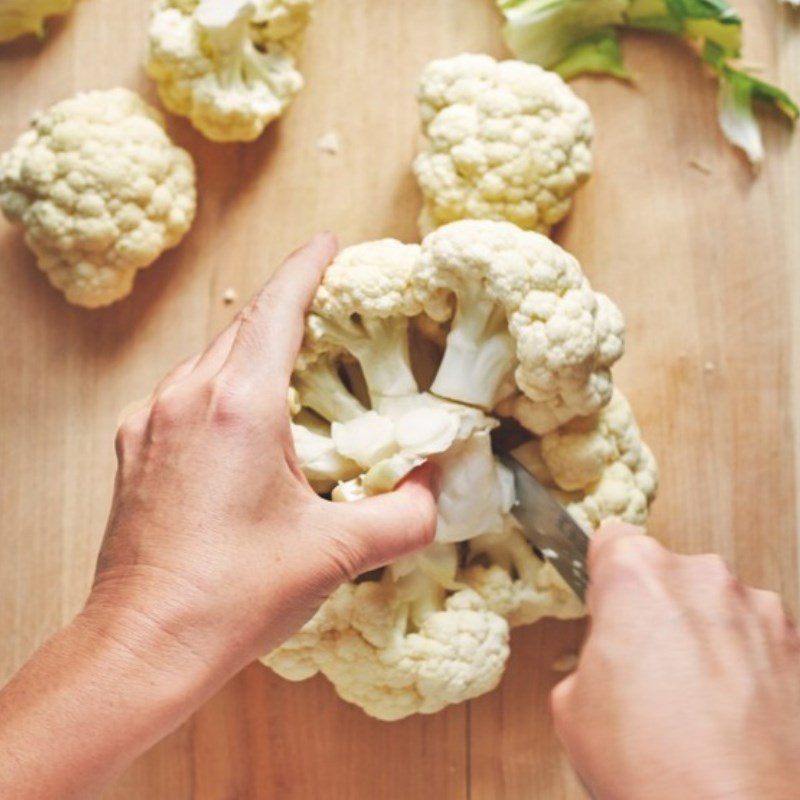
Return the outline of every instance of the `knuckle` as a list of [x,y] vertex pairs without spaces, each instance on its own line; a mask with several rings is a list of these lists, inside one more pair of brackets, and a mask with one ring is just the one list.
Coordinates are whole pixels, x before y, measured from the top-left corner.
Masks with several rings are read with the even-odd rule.
[[235,386],[223,376],[219,375],[212,379],[207,386],[206,395],[206,404],[211,418],[215,423],[225,426],[239,426],[253,417],[252,410],[252,403],[247,392]]
[[140,445],[143,436],[146,424],[146,415],[140,413],[136,413],[122,421],[117,431],[115,441],[115,447],[118,458],[121,460],[126,457]]
[[638,575],[659,565],[662,559],[662,551],[659,545],[654,541],[645,537],[636,537],[638,538],[622,539],[611,544],[604,558],[606,568],[614,574],[623,575]]
[[773,622],[778,622],[784,625],[791,627],[791,622],[787,614],[782,600],[778,594],[767,590],[751,590],[750,596],[757,611],[761,617]]
[[184,392],[174,387],[170,386],[161,391],[157,396],[153,404],[150,415],[153,425],[161,429],[173,427],[185,419],[190,403]]
[[343,531],[341,534],[328,537],[329,544],[327,550],[328,559],[338,579],[346,581],[351,581],[364,571],[367,560],[358,541],[357,537],[348,535]]
[[575,677],[571,675],[558,683],[551,691],[549,700],[552,717],[557,727],[563,728],[566,720],[571,703],[574,690]]
[[730,568],[726,561],[720,556],[716,554],[702,554],[688,557],[695,568],[699,573],[703,581],[708,584],[724,591],[737,591],[741,588],[741,584]]

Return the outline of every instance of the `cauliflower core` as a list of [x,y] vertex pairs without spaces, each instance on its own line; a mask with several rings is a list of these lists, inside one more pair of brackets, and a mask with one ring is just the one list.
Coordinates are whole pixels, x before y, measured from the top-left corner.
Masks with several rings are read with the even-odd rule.
[[83,93],[58,103],[34,119],[31,129],[21,135],[11,150],[0,156],[0,207],[9,220],[23,224],[27,243],[35,254],[40,268],[71,303],[91,308],[110,304],[130,293],[137,270],[149,265],[165,250],[178,244],[192,223],[196,207],[195,172],[190,154],[173,144],[164,130],[162,116],[130,90],[116,89]]
[[44,36],[44,22],[47,17],[68,12],[75,0],[0,0],[0,43],[10,41],[26,34],[34,34],[39,37]]
[[520,61],[496,61],[488,55],[466,54],[429,63],[422,74],[418,94],[423,131],[428,140],[428,150],[417,155],[413,168],[425,201],[418,224],[424,234],[443,224],[462,219],[508,220],[523,228],[546,233],[569,212],[573,193],[589,178],[592,168],[591,143],[593,128],[589,109],[556,74]]
[[304,84],[295,64],[295,55],[311,13],[312,0],[156,0],[152,8],[146,69],[156,81],[160,98],[169,111],[188,117],[194,126],[213,141],[250,141],[258,137],[269,123],[283,113]]
[[513,479],[492,453],[490,432],[498,423],[491,412],[515,414],[537,434],[517,454],[589,532],[610,515],[642,525],[657,485],[655,461],[642,441],[628,403],[611,385],[609,369],[622,352],[623,319],[610,300],[593,292],[575,260],[547,238],[505,222],[461,221],[437,229],[416,246],[385,239],[344,249],[330,265],[314,298],[289,398],[295,448],[301,468],[313,487],[342,503],[390,490],[419,463],[432,459],[440,470],[436,541],[423,551],[394,562],[377,575],[341,586],[304,628],[263,661],[287,679],[302,680],[321,671],[341,696],[379,719],[394,720],[416,713],[431,713],[490,691],[500,682],[509,653],[509,628],[547,617],[570,618],[582,615],[582,606],[553,568],[535,555],[510,511],[515,501]]

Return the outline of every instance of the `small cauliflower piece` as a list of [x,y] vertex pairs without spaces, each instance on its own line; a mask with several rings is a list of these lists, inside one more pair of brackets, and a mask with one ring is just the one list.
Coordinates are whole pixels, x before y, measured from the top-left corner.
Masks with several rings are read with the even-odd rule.
[[445,223],[463,219],[507,220],[525,229],[546,233],[569,212],[573,194],[589,178],[592,168],[591,142],[594,129],[589,109],[556,74],[520,61],[497,61],[487,55],[465,54],[429,63],[422,74],[418,94],[423,130],[429,142],[428,149],[417,156],[413,168],[425,200],[419,223],[423,235]]
[[130,90],[120,88],[77,94],[36,116],[30,129],[21,135],[12,149],[0,156],[0,207],[7,218],[24,226],[26,241],[52,284],[64,293],[69,302],[89,308],[105,306],[126,296],[131,290],[137,270],[149,266],[164,250],[176,246],[192,224],[196,206],[195,169],[190,154],[170,141],[159,112]]
[[320,350],[335,353],[347,352],[357,360],[363,372],[373,405],[379,411],[383,399],[416,395],[419,390],[411,368],[408,339],[408,318],[418,315],[423,309],[413,293],[411,280],[417,263],[419,246],[403,244],[391,238],[349,247],[339,253],[325,273],[312,305],[312,313],[307,320],[307,341],[316,344]]
[[321,494],[329,492],[339,481],[351,479],[358,475],[360,471],[358,464],[337,450],[334,440],[329,436],[293,421],[290,426],[298,465],[301,469],[314,490]]
[[47,17],[65,13],[73,6],[75,0],[0,0],[0,43],[7,42],[27,34],[33,34],[40,38],[44,36],[44,23]]
[[539,434],[576,416],[592,414],[611,398],[610,368],[623,352],[624,321],[620,312],[604,295],[594,292],[575,258],[544,236],[504,222],[463,220],[441,227],[423,239],[419,266],[413,279],[416,291],[429,316],[439,321],[453,315],[442,362],[430,391],[437,395],[490,410],[497,404],[511,371],[528,407],[529,428]]
[[295,55],[311,13],[312,0],[155,0],[151,12],[146,70],[156,82],[161,100],[170,111],[188,117],[193,125],[209,139],[220,142],[251,141],[261,135],[267,125],[282,114],[303,86],[303,80],[295,64]]

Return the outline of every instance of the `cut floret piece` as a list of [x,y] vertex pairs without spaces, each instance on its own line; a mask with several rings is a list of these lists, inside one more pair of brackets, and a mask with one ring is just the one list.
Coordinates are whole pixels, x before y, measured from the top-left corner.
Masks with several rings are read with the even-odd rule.
[[310,16],[311,0],[156,0],[151,15],[147,69],[158,85],[159,96],[170,111],[188,117],[197,129],[213,141],[249,141],[258,137],[269,123],[283,113],[304,83],[296,68],[294,55],[302,32]]
[[415,273],[415,289],[429,316],[440,321],[455,311],[443,359],[430,391],[449,399],[491,410],[498,402],[513,370],[516,383],[533,407],[563,422],[574,416],[591,414],[607,402],[611,394],[610,368],[623,352],[624,323],[620,313],[607,297],[593,291],[575,259],[544,236],[507,223],[486,221],[460,221],[438,229],[423,240],[419,269]]
[[77,94],[38,114],[9,151],[0,156],[0,208],[8,219],[24,226],[26,242],[36,256],[38,266],[71,303],[92,309],[110,304],[130,294],[138,270],[150,265],[167,249],[177,246],[192,224],[196,207],[195,168],[190,154],[173,143],[164,129],[162,115],[129,89],[119,88]]
[[315,491],[321,494],[329,492],[339,481],[348,480],[358,475],[360,471],[359,465],[339,452],[332,438],[319,428],[314,429],[311,425],[305,425],[298,422],[291,422],[291,431],[298,465]]
[[422,75],[418,95],[423,130],[429,142],[428,149],[417,156],[413,168],[425,200],[419,222],[423,235],[443,224],[461,219],[484,219],[507,220],[525,228],[546,233],[569,212],[573,193],[588,179],[592,168],[591,143],[593,128],[589,109],[556,74],[520,61],[497,61],[487,55],[464,54],[428,63]]

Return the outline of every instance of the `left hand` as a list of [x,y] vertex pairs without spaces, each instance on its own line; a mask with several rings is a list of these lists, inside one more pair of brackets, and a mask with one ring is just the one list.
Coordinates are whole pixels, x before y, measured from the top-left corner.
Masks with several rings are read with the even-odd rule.
[[295,462],[286,400],[290,377],[303,335],[305,315],[323,271],[337,249],[332,235],[320,235],[287,259],[267,285],[203,353],[186,361],[165,377],[144,406],[123,420],[117,439],[119,466],[112,509],[87,609],[112,606],[135,614],[231,672],[272,649],[302,625],[341,582],[427,544],[434,536],[436,513],[429,468],[416,471],[393,493],[350,504],[334,504],[315,495]]

